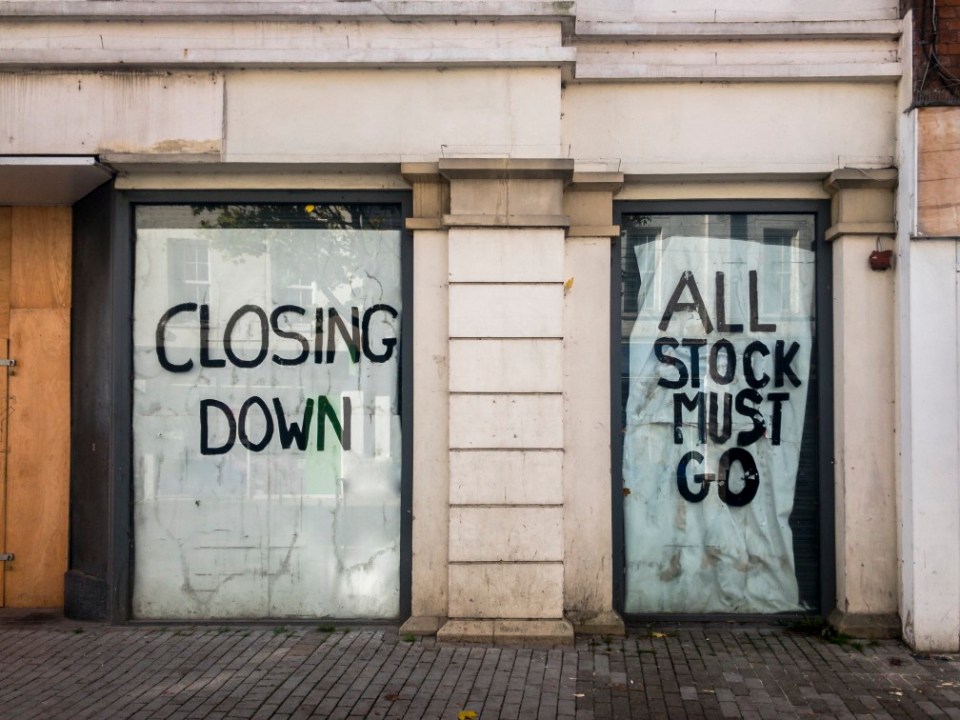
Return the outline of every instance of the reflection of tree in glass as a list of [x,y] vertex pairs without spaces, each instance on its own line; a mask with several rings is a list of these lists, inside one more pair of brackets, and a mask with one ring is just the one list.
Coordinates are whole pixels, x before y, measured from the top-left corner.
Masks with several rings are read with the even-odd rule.
[[[258,229],[265,232],[248,235],[232,235],[228,241],[219,233],[211,233],[212,246],[223,258],[237,262],[269,252],[271,280],[275,293],[281,301],[298,301],[299,294],[290,289],[312,287],[332,302],[335,288],[352,285],[357,278],[352,272],[358,267],[356,238],[348,231],[399,230],[402,226],[402,213],[399,205],[352,203],[338,204],[279,203],[275,204],[197,204],[192,208],[201,228],[214,230],[245,229]],[[283,230],[347,230],[343,233],[327,233],[321,246],[300,242],[290,233]]]
[[315,204],[285,203],[281,204],[245,204],[241,205],[199,204],[193,206],[194,215],[200,218],[200,227],[228,229],[233,228],[262,228],[299,229],[319,228],[328,229],[393,230],[401,229],[401,208],[397,205],[351,203],[347,204]]
[[624,238],[629,238],[632,232],[637,232],[651,223],[651,216],[647,215],[633,214],[623,214],[620,221],[621,229],[621,236]]
[[635,249],[637,245],[656,239],[656,234],[652,238],[648,228],[652,219],[650,215],[632,214],[624,213],[621,217],[620,222],[622,243],[621,258],[621,275],[623,291],[622,300],[622,312],[625,320],[631,321],[637,316],[638,308],[638,294],[641,284],[640,272],[637,262]]

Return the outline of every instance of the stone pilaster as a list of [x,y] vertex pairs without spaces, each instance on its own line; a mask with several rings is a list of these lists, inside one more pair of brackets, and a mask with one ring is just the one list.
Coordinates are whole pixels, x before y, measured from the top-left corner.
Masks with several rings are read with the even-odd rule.
[[572,627],[563,617],[565,541],[563,479],[564,447],[563,378],[564,239],[569,220],[562,210],[563,187],[573,169],[571,160],[522,160],[456,159],[439,161],[439,172],[450,182],[450,210],[442,218],[448,233],[449,304],[449,470],[448,621],[437,633],[442,639],[563,644],[573,641]]
[[414,422],[415,428],[412,465],[413,495],[411,616],[400,629],[401,634],[434,635],[447,617],[449,487],[448,396],[448,237],[441,220],[449,208],[449,184],[440,174],[436,163],[412,163],[401,166],[402,173],[413,189],[413,216],[407,219],[407,229],[413,232],[414,302],[416,317],[413,328]]
[[610,322],[611,283],[610,268],[611,240],[619,235],[619,227],[612,224],[614,194],[624,185],[622,173],[594,172],[575,172],[564,194],[564,211],[571,217],[566,239],[564,275],[569,279],[564,298],[564,445],[566,454],[563,473],[565,545],[564,612],[578,634],[623,635],[623,621],[613,609],[613,572],[612,501],[610,364],[605,351],[610,347]]
[[832,198],[831,226],[827,232],[833,259],[834,409],[837,592],[836,609],[829,619],[838,630],[859,637],[890,637],[899,634],[896,505],[896,408],[894,272],[871,270],[869,259],[872,251],[893,249],[896,170],[844,169],[832,173],[824,183]]

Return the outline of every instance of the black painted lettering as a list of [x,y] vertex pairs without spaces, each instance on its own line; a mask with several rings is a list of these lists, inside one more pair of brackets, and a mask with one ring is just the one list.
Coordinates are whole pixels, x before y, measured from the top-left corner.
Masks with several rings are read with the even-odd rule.
[[[236,440],[237,426],[232,411],[225,403],[211,399],[201,399],[200,404],[200,447],[202,455],[217,455],[227,453],[233,446]],[[209,425],[208,412],[209,408],[216,408],[222,412],[228,423],[228,436],[226,442],[218,447],[211,447],[209,443]]]
[[329,333],[327,340],[327,363],[334,363],[337,331],[347,345],[351,361],[357,364],[360,354],[360,325],[359,310],[356,306],[351,308],[351,330],[349,331],[336,309],[332,307],[328,309]]
[[197,303],[183,303],[174,306],[167,310],[161,317],[157,325],[155,337],[158,360],[162,368],[171,372],[188,372],[193,366],[193,360],[189,358],[186,362],[177,364],[170,362],[166,352],[165,342],[166,338],[166,327],[173,317],[183,312],[195,312],[197,308]]
[[324,327],[324,308],[317,308],[315,312],[315,326],[314,349],[314,360],[315,364],[323,364],[323,349]]
[[725,284],[723,272],[716,272],[716,308],[717,328],[720,333],[738,333],[743,332],[743,324],[726,324]]
[[342,409],[344,420],[340,440],[343,450],[350,450],[352,442],[352,423],[350,422],[352,411],[352,402],[350,397],[346,395],[342,397]]
[[690,363],[691,387],[696,388],[700,387],[700,364],[701,360],[700,355],[700,348],[705,346],[707,342],[705,339],[683,339],[681,345],[690,349]]
[[700,445],[706,442],[705,430],[706,432],[704,393],[699,391],[693,398],[689,398],[683,393],[674,393],[674,444],[683,444],[683,433],[682,429],[683,421],[683,410],[698,410],[698,436]]
[[764,357],[770,356],[770,352],[766,345],[759,341],[752,341],[745,349],[743,355],[743,372],[748,385],[752,388],[763,388],[768,384],[770,379],[768,374],[764,372],[762,376],[758,378],[753,364],[753,355],[758,353]]
[[[746,450],[740,447],[735,447],[727,450],[721,455],[718,465],[718,493],[722,501],[732,507],[743,507],[752,501],[756,495],[759,487],[759,473],[755,462],[751,454]],[[733,492],[730,488],[730,469],[733,463],[739,463],[742,470],[744,487],[738,492]]]
[[[754,427],[747,431],[739,432],[737,436],[737,444],[741,446],[747,446],[757,441],[766,432],[766,425],[762,414],[758,408],[763,398],[757,391],[750,389],[743,389],[737,395],[735,401],[736,412],[751,419]],[[746,403],[754,403],[753,408]]]
[[658,386],[674,389],[677,389],[685,386],[688,380],[688,375],[686,367],[682,360],[674,356],[667,354],[666,348],[676,349],[679,345],[678,341],[671,337],[661,337],[656,339],[654,346],[654,351],[655,355],[660,362],[676,367],[678,374],[678,379],[674,380],[670,380],[666,378],[658,378]]
[[[274,425],[270,411],[265,401],[258,396],[251,396],[241,406],[238,417],[238,437],[241,444],[247,449],[253,452],[260,452],[267,446],[272,439],[274,432]],[[255,405],[259,407],[264,417],[264,433],[260,441],[255,443],[251,440],[247,431],[247,419],[250,408]]]
[[279,365],[297,365],[302,363],[307,359],[310,350],[307,338],[299,333],[281,329],[279,323],[281,316],[289,312],[303,316],[307,313],[304,308],[293,305],[280,305],[271,312],[270,319],[270,326],[276,335],[282,338],[296,340],[301,346],[301,353],[294,358],[283,358],[276,354],[272,355],[272,361]]
[[708,430],[710,438],[715,443],[721,444],[727,441],[732,435],[732,404],[733,398],[730,393],[722,393],[723,399],[723,423],[722,428],[719,427],[718,416],[718,397],[720,394],[713,392],[709,392],[709,407]]
[[223,358],[217,359],[211,358],[209,348],[210,317],[209,306],[203,303],[200,307],[200,365],[203,367],[210,367],[212,368],[225,367],[226,362]]
[[791,364],[800,348],[799,343],[793,341],[788,351],[784,352],[785,343],[782,339],[775,342],[774,361],[774,374],[776,387],[784,387],[784,377],[788,378],[794,387],[800,387],[801,382],[793,370]]
[[772,445],[777,446],[781,444],[782,403],[790,401],[790,393],[769,393],[766,399],[773,403],[771,423],[771,439]]
[[[265,359],[268,353],[268,335],[269,321],[264,310],[257,305],[244,305],[234,312],[226,324],[223,341],[225,354],[236,367],[251,368],[259,366]],[[237,324],[242,317],[249,313],[255,314],[260,323],[260,346],[257,354],[252,360],[246,360],[240,357],[234,352],[232,335]]]
[[389,360],[397,343],[397,339],[394,337],[380,339],[384,349],[383,353],[374,353],[370,346],[370,322],[375,313],[379,312],[383,312],[389,315],[393,318],[397,318],[398,314],[397,309],[385,304],[376,304],[367,309],[363,315],[362,324],[362,346],[363,354],[371,361],[377,363],[382,363]]
[[749,272],[749,298],[750,332],[775,332],[777,328],[776,324],[760,324],[759,319],[758,277],[757,271],[753,270]]
[[693,482],[701,486],[696,492],[691,491],[687,478],[687,469],[690,462],[695,461],[702,464],[704,460],[703,455],[696,451],[690,451],[681,458],[677,468],[677,487],[682,497],[689,502],[698,503],[705,499],[709,491],[709,483],[714,480],[713,474],[697,474],[693,476]]
[[[709,373],[712,380],[721,385],[727,385],[731,383],[735,376],[737,364],[736,359],[736,352],[732,343],[729,340],[721,339],[712,345],[709,357]],[[723,372],[721,372],[719,358],[722,352],[725,356],[723,366]]]
[[304,413],[301,423],[293,422],[287,423],[285,414],[279,398],[273,398],[273,404],[277,419],[277,427],[282,449],[289,449],[292,443],[296,443],[298,449],[302,451],[306,449],[313,414],[314,402],[312,398],[306,399]]
[[[669,300],[659,325],[660,331],[666,331],[674,313],[681,310],[696,310],[707,334],[713,331],[713,326],[692,272],[688,270],[683,272],[681,278]],[[692,300],[691,302],[679,302],[685,289],[689,290]]]
[[350,403],[345,403],[343,409],[343,422],[338,418],[334,409],[327,396],[320,395],[317,401],[317,451],[324,451],[326,443],[325,437],[326,423],[328,419],[336,435],[338,440],[343,448],[343,425],[349,426],[351,421],[351,407]]

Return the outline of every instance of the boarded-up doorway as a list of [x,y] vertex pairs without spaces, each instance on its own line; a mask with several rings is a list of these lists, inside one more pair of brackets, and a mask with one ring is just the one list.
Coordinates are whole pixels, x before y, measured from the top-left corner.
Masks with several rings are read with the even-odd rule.
[[15,360],[15,365],[0,365],[0,553],[9,558],[0,563],[0,607],[60,607],[63,603],[63,579],[67,564],[70,433],[70,388],[71,208],[0,207],[0,357]]

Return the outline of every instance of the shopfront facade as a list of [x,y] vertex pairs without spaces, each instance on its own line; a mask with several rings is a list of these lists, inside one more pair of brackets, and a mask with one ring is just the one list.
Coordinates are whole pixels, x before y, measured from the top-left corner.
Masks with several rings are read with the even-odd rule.
[[[434,3],[374,9],[366,4],[192,6],[195,17],[149,12],[135,3],[44,10],[44,3],[13,3],[0,18],[16,42],[0,78],[0,118],[15,131],[0,142],[0,156],[86,156],[105,176],[56,204],[72,211],[70,419],[69,542],[64,541],[65,607],[71,615],[109,620],[315,619],[389,621],[446,639],[569,642],[576,633],[622,633],[624,618],[823,616],[849,632],[880,635],[900,631],[897,448],[894,272],[870,268],[870,254],[893,249],[904,34],[896,3],[858,0],[842,10],[784,2],[760,19],[734,1],[672,17],[665,3],[514,4]],[[20,175],[0,186],[0,204],[11,203]],[[15,204],[45,204],[43,185]],[[94,29],[103,46],[76,41]]]

